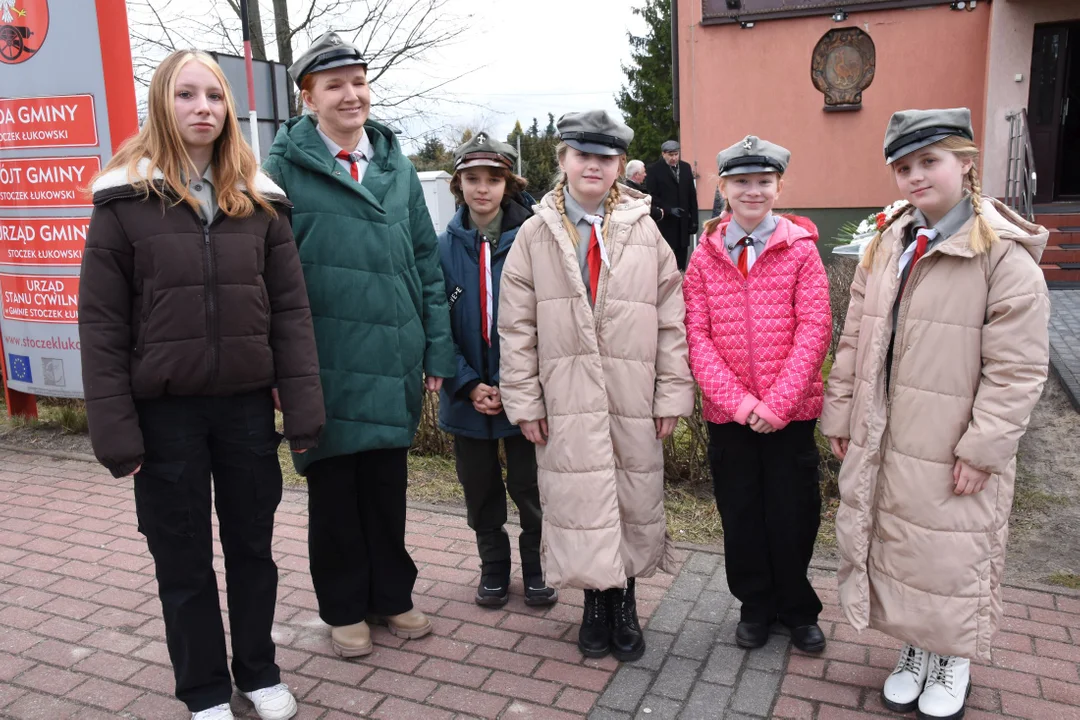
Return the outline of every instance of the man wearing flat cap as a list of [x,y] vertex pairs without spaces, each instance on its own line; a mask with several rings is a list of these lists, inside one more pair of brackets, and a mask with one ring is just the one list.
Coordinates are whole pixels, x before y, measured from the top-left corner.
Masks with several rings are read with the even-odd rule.
[[648,167],[646,177],[646,185],[654,206],[662,210],[663,216],[657,224],[662,234],[673,250],[680,270],[685,270],[691,236],[698,232],[698,206],[693,171],[689,164],[680,160],[680,144],[676,141],[670,140],[663,143],[661,147],[663,159]]

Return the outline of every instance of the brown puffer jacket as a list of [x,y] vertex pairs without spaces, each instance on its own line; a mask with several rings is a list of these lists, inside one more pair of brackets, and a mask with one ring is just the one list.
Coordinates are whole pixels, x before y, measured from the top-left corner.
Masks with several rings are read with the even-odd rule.
[[282,190],[261,173],[256,186],[278,209],[276,218],[260,209],[246,219],[219,214],[208,227],[188,204],[170,205],[135,188],[123,169],[101,176],[93,185],[94,205],[81,272],[79,319],[84,385],[91,439],[96,456],[117,478],[131,473],[142,461],[144,449],[134,400],[173,396],[228,396],[278,385],[284,416],[284,431],[294,450],[315,447],[325,419],[315,340],[304,279],[287,214],[289,206]]
[[[841,502],[835,521],[842,560],[838,575],[842,608],[855,629],[874,628],[927,651],[986,661],[1003,613],[1001,585],[1016,469],[1016,450],[1047,377],[1049,300],[1038,262],[1049,234],[995,201],[983,200],[982,213],[1000,239],[986,253],[976,254],[970,244],[973,219],[929,253],[913,268],[899,309],[890,387],[886,387],[885,361],[892,336],[892,309],[899,290],[898,262],[903,250],[902,239],[915,219],[910,210],[884,232],[873,269],[857,269],[845,326],[828,383],[820,429],[825,436],[851,439],[839,478]],[[957,458],[992,475],[980,494],[956,496],[953,492],[953,469]]]
[[649,216],[649,203],[641,193],[621,187],[622,200],[613,211],[607,248],[611,264],[601,269],[595,311],[590,305],[573,245],[549,192],[520,230],[503,268],[498,319],[501,346],[500,383],[505,410],[513,424],[547,418],[549,435],[546,446],[537,446],[538,481],[543,512],[542,559],[547,581],[554,586],[602,589],[625,586],[627,577],[645,577],[674,568],[671,540],[667,535],[664,505],[664,461],[661,441],[657,439],[654,418],[689,416],[694,408],[694,383],[689,369],[681,278],[673,253]]

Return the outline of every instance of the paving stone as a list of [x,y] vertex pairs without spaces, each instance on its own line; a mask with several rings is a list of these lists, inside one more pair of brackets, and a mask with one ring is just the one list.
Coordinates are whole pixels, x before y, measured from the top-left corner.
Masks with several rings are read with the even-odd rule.
[[666,597],[690,601],[697,601],[709,578],[705,576],[683,571],[673,583],[669,589]]
[[671,649],[672,654],[699,660],[703,660],[707,658],[714,644],[719,627],[717,625],[693,620],[687,620]]
[[710,592],[730,592],[726,576],[726,572],[721,562],[716,572],[712,577],[705,589]]
[[783,669],[790,645],[789,637],[783,635],[771,634],[768,641],[764,647],[751,651],[747,658],[747,667],[758,670],[774,672],[778,672]]
[[610,685],[598,701],[599,705],[612,709],[627,712],[633,712],[655,678],[654,673],[633,667],[623,666],[616,674]]
[[604,708],[595,708],[588,716],[588,720],[629,720],[633,717],[630,713],[616,711]]
[[694,606],[693,602],[671,598],[665,598],[654,613],[648,624],[649,629],[674,634],[678,633],[684,621]]
[[763,717],[767,716],[776,697],[781,678],[780,673],[769,673],[747,669],[740,678],[730,707],[735,711]]
[[700,594],[695,606],[689,615],[690,619],[717,624],[721,623],[732,604],[733,598],[728,592],[715,592],[707,591]]
[[701,663],[691,659],[675,657],[669,657],[664,664],[652,688],[653,694],[659,695],[678,700],[682,700],[686,698],[698,676]]
[[704,681],[730,686],[735,684],[748,651],[734,646],[717,644],[714,647],[701,676]]
[[670,634],[657,632],[651,629],[645,629],[644,634],[646,649],[642,658],[634,663],[634,667],[641,668],[648,670],[659,671],[676,636]]
[[712,577],[723,556],[713,553],[699,552],[694,552],[683,565],[682,572],[687,574],[687,572],[705,575]]
[[680,715],[678,720],[713,720],[717,718],[726,717],[724,712],[732,694],[732,688],[699,681],[695,686]]
[[635,716],[636,720],[676,720],[682,707],[681,703],[677,701],[652,695],[648,695],[644,699],[638,712]]

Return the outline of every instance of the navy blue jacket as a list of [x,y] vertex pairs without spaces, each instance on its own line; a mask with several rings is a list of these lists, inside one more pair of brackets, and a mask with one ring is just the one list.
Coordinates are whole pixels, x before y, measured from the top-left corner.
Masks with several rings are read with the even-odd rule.
[[439,425],[445,432],[477,439],[497,439],[521,434],[520,430],[510,423],[504,412],[491,417],[476,411],[467,395],[479,383],[498,386],[500,357],[497,330],[497,317],[502,267],[520,227],[532,214],[530,197],[526,196],[511,199],[504,207],[500,239],[491,256],[493,296],[492,343],[490,348],[483,342],[481,331],[479,268],[479,231],[468,226],[468,207],[462,205],[438,239],[438,243],[451,318],[451,328],[456,352],[457,370],[455,377],[445,379],[440,394]]

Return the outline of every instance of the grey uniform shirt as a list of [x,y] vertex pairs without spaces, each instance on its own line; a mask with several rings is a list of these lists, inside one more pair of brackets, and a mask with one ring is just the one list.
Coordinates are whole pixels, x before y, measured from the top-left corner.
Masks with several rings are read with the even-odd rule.
[[741,254],[745,248],[738,244],[742,239],[749,235],[753,240],[756,257],[760,257],[767,244],[778,225],[778,218],[770,212],[750,233],[743,229],[733,217],[727,226],[724,238],[725,246],[733,262],[737,265]]
[[[587,295],[590,297],[590,302],[595,302],[595,298],[591,298],[587,255],[591,239],[592,227],[591,223],[585,219],[586,212],[569,192],[568,188],[564,188],[564,206],[567,216],[578,231],[579,239],[577,246],[577,257]],[[602,214],[608,194],[605,194],[599,205],[597,215]]]
[[[359,180],[362,182],[373,153],[373,149],[365,129],[356,147],[351,152],[359,153],[360,158],[357,164]],[[336,157],[342,148],[326,135],[317,124],[316,129],[319,136],[323,141],[331,155],[335,157],[336,162],[351,176],[351,161]]]
[[195,178],[188,182],[188,190],[200,204],[200,213],[207,224],[212,222],[217,213],[218,209],[213,181],[213,175],[212,166],[208,165],[201,178]]

